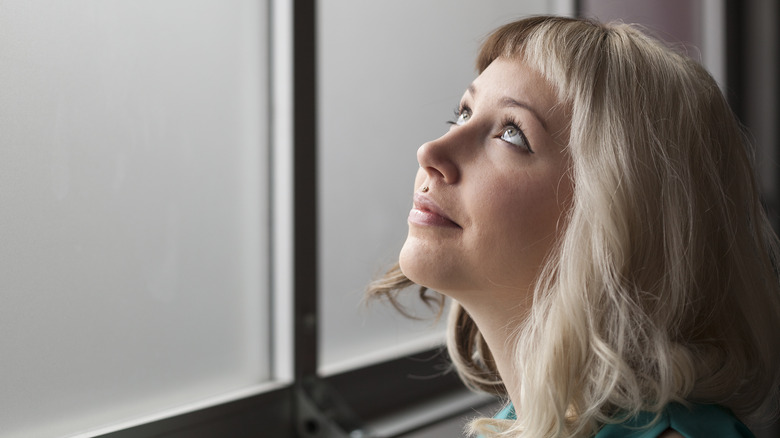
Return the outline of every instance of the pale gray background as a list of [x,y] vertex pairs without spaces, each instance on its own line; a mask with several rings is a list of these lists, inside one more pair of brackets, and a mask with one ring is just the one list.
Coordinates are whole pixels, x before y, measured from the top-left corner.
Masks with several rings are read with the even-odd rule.
[[267,270],[267,101],[266,10],[261,1],[186,0],[105,2],[100,0],[46,1],[8,0],[0,3],[0,248],[0,436],[27,437],[63,436],[173,408],[265,381],[270,377]]

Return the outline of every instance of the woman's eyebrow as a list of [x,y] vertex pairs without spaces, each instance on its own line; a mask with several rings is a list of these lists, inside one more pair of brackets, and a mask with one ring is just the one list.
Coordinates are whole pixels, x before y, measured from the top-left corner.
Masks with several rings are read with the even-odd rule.
[[502,105],[505,106],[519,107],[525,109],[531,113],[540,123],[547,132],[546,121],[540,116],[536,110],[529,105],[521,101],[508,97],[504,97],[501,101]]
[[[513,98],[507,97],[502,98],[500,102],[502,106],[507,107],[517,107],[522,108],[530,112],[540,123],[545,130],[549,132],[545,121],[533,107],[528,104]],[[472,84],[470,84],[467,89],[467,90],[472,97],[475,97],[477,93],[476,87]]]

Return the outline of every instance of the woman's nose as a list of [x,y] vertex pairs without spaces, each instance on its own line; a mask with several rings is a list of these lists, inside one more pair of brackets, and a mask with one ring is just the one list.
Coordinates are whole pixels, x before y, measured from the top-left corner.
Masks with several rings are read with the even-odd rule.
[[447,184],[453,184],[457,182],[460,176],[460,170],[458,162],[456,158],[456,148],[453,143],[454,139],[451,132],[439,138],[425,143],[417,149],[417,159],[420,166],[432,180],[440,179]]

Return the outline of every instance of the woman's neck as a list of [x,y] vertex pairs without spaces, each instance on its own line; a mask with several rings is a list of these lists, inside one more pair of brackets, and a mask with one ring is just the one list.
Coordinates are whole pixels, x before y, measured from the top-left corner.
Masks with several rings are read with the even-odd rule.
[[516,367],[514,341],[519,325],[523,320],[528,308],[522,305],[508,306],[499,304],[513,301],[496,300],[486,303],[480,299],[478,303],[458,301],[468,313],[476,324],[491,352],[498,372],[513,403],[519,399],[518,373]]

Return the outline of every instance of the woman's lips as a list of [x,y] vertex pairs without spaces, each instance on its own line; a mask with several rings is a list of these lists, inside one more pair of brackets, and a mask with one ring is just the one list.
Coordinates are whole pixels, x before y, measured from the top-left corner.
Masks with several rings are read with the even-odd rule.
[[428,197],[415,192],[414,199],[414,205],[409,214],[408,221],[415,224],[421,225],[445,227],[456,228],[461,228],[460,226],[444,214],[442,210]]

